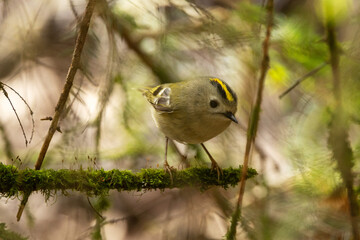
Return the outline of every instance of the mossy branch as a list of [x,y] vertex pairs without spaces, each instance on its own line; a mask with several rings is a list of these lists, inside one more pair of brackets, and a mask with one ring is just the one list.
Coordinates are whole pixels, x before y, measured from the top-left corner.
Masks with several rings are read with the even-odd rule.
[[[53,193],[60,191],[65,194],[69,190],[78,191],[90,196],[106,194],[111,190],[128,191],[154,190],[159,189],[161,190],[175,188],[194,187],[205,190],[213,186],[219,186],[225,188],[238,185],[242,169],[241,167],[236,169],[232,168],[223,169],[223,174],[218,182],[217,172],[205,167],[195,167],[182,170],[176,170],[172,171],[173,181],[172,185],[170,175],[162,169],[141,169],[137,174],[129,170],[121,170],[115,169],[107,171],[103,169],[97,170],[90,169],[84,170],[85,169],[71,170],[67,169],[53,170],[54,169],[40,170],[28,169],[20,170],[14,166],[0,163],[0,197],[13,197],[22,192],[26,192],[39,191],[45,195],[46,199],[50,197]],[[256,170],[248,168],[247,179],[257,175]]]

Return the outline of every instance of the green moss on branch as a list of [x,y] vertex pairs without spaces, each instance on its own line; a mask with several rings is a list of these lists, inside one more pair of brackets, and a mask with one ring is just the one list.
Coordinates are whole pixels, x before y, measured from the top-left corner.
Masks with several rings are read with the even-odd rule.
[[[43,170],[35,170],[31,169],[19,170],[15,167],[11,165],[5,165],[0,163],[0,196],[5,197],[12,197],[17,196],[19,192],[38,191],[42,192],[47,198],[53,193],[60,191],[65,194],[68,189],[85,193],[89,196],[106,194],[112,189],[120,191],[132,191],[151,190],[171,188],[196,187],[201,190],[205,190],[213,186],[220,186],[226,188],[237,185],[240,178],[241,168],[235,169],[231,168],[223,169],[223,175],[218,182],[216,171],[203,167],[190,168],[183,170],[177,170],[172,172],[173,178],[173,184],[171,184],[170,176],[162,169],[142,169],[140,172],[134,173],[128,170],[121,170],[115,169],[107,171],[102,169],[98,170],[88,169],[70,170],[66,169],[56,170],[51,169]],[[249,169],[247,175],[248,179],[258,174],[255,169]]]

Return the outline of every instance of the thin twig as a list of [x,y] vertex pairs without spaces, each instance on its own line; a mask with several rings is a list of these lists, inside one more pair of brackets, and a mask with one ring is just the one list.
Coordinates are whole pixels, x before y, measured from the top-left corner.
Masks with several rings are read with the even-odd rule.
[[12,108],[14,113],[15,113],[16,117],[21,129],[23,135],[25,140],[25,144],[27,147],[28,142],[25,132],[24,128],[21,121],[13,104],[9,97],[7,92],[4,88],[2,84],[3,83],[0,83],[0,87],[3,92],[4,96],[6,97],[10,104]]
[[[96,0],[89,0],[85,10],[85,12],[80,24],[79,32],[77,37],[72,59],[66,78],[66,81],[64,87],[57,104],[53,118],[46,137],[38,157],[35,167],[36,171],[40,169],[45,156],[53,136],[55,132],[58,127],[58,123],[61,115],[64,109],[67,99],[68,99],[75,75],[77,70],[80,66],[80,61],[82,50],[84,45],[95,6]],[[27,201],[28,197],[26,193],[25,193],[18,212],[17,217],[17,221],[19,221]]]
[[236,231],[236,227],[238,220],[241,215],[241,210],[243,198],[245,190],[246,180],[246,172],[247,174],[249,160],[251,157],[252,150],[254,145],[258,126],[259,121],[260,111],[262,100],[262,96],[264,85],[265,79],[269,66],[269,52],[271,32],[273,24],[273,0],[268,0],[266,8],[267,12],[267,19],[266,34],[265,38],[263,42],[263,56],[261,66],[261,73],[259,79],[259,84],[257,90],[257,92],[254,109],[253,109],[249,119],[247,134],[247,140],[242,172],[240,183],[239,195],[237,203],[236,208],[232,217],[231,224],[230,228],[227,234],[227,239],[235,239]]
[[96,129],[95,140],[95,152],[97,157],[100,158],[100,146],[102,130],[101,127],[104,114],[111,95],[113,91],[115,82],[114,79],[114,70],[119,68],[113,65],[116,65],[116,61],[119,57],[118,55],[118,51],[115,38],[113,31],[110,31],[111,25],[110,27],[108,23],[107,27],[109,46],[108,54],[107,59],[107,70],[105,79],[105,83],[101,88],[99,95],[99,101],[98,108],[99,110],[95,119],[93,123]]
[[75,7],[73,0],[69,0],[70,5],[72,12],[75,17],[78,23],[80,20],[80,19]]
[[87,195],[87,199],[90,206],[96,214],[99,218],[100,217],[103,221],[105,218],[96,210],[98,209],[95,209],[90,200],[88,196]]
[[285,91],[281,94],[279,96],[279,100],[291,91],[301,83],[309,77],[316,74],[319,71],[325,67],[328,63],[329,62],[325,62],[320,65],[303,76],[298,79]]
[[89,0],[88,4],[86,8],[84,16],[80,24],[80,27],[76,42],[72,59],[71,64],[69,68],[64,87],[57,104],[53,118],[52,122],[49,128],[48,133],[42,147],[37,161],[35,165],[35,169],[40,169],[48,148],[54,134],[56,130],[60,116],[62,112],[65,107],[66,102],[69,96],[71,88],[72,87],[74,78],[78,68],[80,67],[80,60],[83,47],[84,46],[91,19],[95,5],[96,0]]
[[337,161],[338,168],[347,191],[347,198],[349,205],[349,210],[353,239],[356,240],[360,240],[359,221],[359,207],[356,193],[354,189],[354,181],[352,168],[354,159],[352,150],[349,139],[349,131],[348,122],[349,120],[343,106],[342,97],[342,89],[340,73],[340,50],[337,42],[335,21],[333,18],[333,10],[331,4],[327,5],[328,18],[326,23],[327,37],[327,42],[330,54],[330,62],[332,71],[333,83],[333,92],[335,104],[329,129],[329,137],[328,141],[332,151],[334,159]]
[[[270,58],[269,57],[269,52],[270,40],[271,32],[273,24],[273,0],[268,0],[267,6],[268,18],[267,23],[266,36],[263,43],[263,58],[261,66],[261,74],[259,80],[259,85],[257,91],[255,106],[251,115],[249,124],[248,135],[245,154],[243,172],[246,176],[248,166],[248,162],[250,154],[250,150],[255,141],[258,124],[259,121],[260,109],[262,101],[262,96],[266,74],[268,70]],[[245,190],[245,183],[246,177],[242,175],[241,179],[239,196],[238,203],[241,209],[244,190]]]
[[[17,118],[21,128],[23,134],[25,139],[25,142],[26,146],[31,143],[32,139],[34,134],[35,124],[33,116],[33,112],[31,108],[27,102],[15,89],[8,85],[2,82],[0,82],[0,87],[6,97],[10,103]],[[19,96],[19,97],[24,103],[27,107],[29,111],[31,117],[32,125],[32,129],[31,134],[29,139],[28,141],[24,130],[24,129],[17,113],[9,97],[8,98],[8,94],[4,87],[5,86],[11,90],[17,95]]]
[[7,87],[13,91],[13,92],[19,96],[19,97],[24,103],[27,107],[31,116],[32,122],[32,130],[31,135],[29,139],[28,143],[31,143],[33,137],[35,126],[33,115],[33,112],[31,108],[27,102],[15,89],[8,85],[4,83],[1,84]]
[[[105,220],[100,223],[100,228],[103,227],[108,224],[115,224],[121,221],[124,221],[129,219],[131,217],[123,217],[121,218],[117,218],[111,219],[107,221],[105,221]],[[84,232],[80,234],[80,236],[75,239],[78,240],[86,239],[86,236],[88,236],[90,231],[94,231],[92,230],[97,226],[95,225],[96,226],[91,226],[87,228]]]

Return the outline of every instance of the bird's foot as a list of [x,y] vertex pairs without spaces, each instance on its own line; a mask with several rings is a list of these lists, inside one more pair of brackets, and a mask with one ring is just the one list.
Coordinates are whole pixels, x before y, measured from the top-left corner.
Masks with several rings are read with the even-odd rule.
[[211,169],[212,171],[215,170],[217,171],[218,181],[220,181],[220,176],[224,175],[223,174],[222,168],[220,167],[214,159],[211,159],[212,164],[211,165]]
[[167,161],[165,161],[164,164],[164,168],[165,172],[168,172],[170,176],[171,184],[173,184],[173,180],[172,171],[173,171],[177,170],[173,167],[169,165]]

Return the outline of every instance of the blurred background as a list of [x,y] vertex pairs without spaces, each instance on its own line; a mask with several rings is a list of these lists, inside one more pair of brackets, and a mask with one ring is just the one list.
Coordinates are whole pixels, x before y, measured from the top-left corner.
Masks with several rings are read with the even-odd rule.
[[[73,87],[60,121],[60,132],[55,133],[42,168],[66,169],[93,168],[138,170],[142,168],[162,168],[165,143],[163,134],[158,131],[151,117],[150,106],[137,89],[146,86],[154,86],[162,82],[178,81],[204,76],[214,76],[225,80],[238,95],[238,125],[233,124],[222,134],[205,144],[221,167],[237,167],[243,162],[247,126],[258,82],[266,20],[265,1],[257,0],[152,0],[146,1],[131,0],[127,1],[107,1],[107,7],[122,25],[120,29],[113,27],[112,21],[97,8],[94,13],[82,55],[81,68],[76,75]],[[247,182],[241,223],[238,227],[238,239],[351,239],[351,229],[348,216],[347,195],[328,144],[329,126],[333,85],[330,67],[327,63],[330,55],[326,42],[325,20],[326,4],[333,4],[337,36],[341,50],[340,70],[345,113],[349,116],[349,140],[354,156],[355,191],[359,195],[360,119],[360,48],[359,44],[360,2],[353,0],[276,0],[270,52],[270,67],[267,75],[256,145],[250,165],[260,174]],[[2,0],[0,4],[0,78],[24,129],[23,133],[12,106],[4,94],[0,94],[0,162],[21,168],[33,168],[51,122],[42,119],[52,116],[69,68],[79,21],[88,2],[81,0],[56,1],[42,0]],[[102,221],[90,205],[86,196],[70,191],[65,195],[57,194],[46,201],[41,194],[32,193],[20,223],[15,220],[20,199],[0,199],[0,223],[5,223],[8,230],[30,239],[220,239],[226,234],[238,194],[238,188],[223,189],[215,188],[202,192],[192,188],[145,192],[110,192],[109,196],[89,199],[93,205],[106,219]],[[199,147],[176,144],[181,152],[187,154],[190,166],[210,166],[210,161]],[[173,146],[168,155],[169,164],[182,170],[186,166]],[[296,81],[314,69],[318,69],[292,91],[280,99],[280,95]],[[23,134],[30,141],[27,145]],[[27,104],[33,112],[31,116]]]

